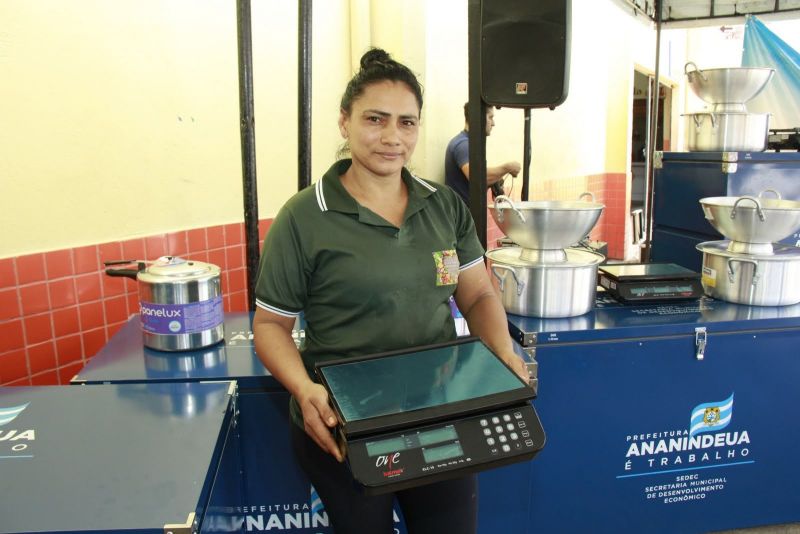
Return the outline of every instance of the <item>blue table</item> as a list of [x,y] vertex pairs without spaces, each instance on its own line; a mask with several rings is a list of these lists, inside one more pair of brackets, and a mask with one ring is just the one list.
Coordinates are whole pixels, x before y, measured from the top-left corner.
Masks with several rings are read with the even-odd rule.
[[82,387],[38,387],[0,388],[0,479],[4,485],[0,502],[0,533],[118,532],[124,533],[215,532],[216,516],[241,500],[240,481],[234,476],[238,468],[238,436],[234,428],[235,382],[152,385],[147,383]]

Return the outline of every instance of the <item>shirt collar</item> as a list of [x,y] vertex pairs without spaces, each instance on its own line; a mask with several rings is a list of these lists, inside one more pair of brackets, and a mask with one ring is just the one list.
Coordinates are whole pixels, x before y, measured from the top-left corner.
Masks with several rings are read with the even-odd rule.
[[[318,182],[314,186],[318,205],[321,211],[334,211],[344,213],[355,214],[359,213],[358,205],[356,201],[347,191],[341,183],[340,178],[349,168],[352,162],[350,159],[343,159],[334,163]],[[401,173],[401,177],[407,187],[409,195],[406,213],[406,219],[423,208],[425,203],[425,199],[437,191],[436,187],[413,175],[404,167]]]

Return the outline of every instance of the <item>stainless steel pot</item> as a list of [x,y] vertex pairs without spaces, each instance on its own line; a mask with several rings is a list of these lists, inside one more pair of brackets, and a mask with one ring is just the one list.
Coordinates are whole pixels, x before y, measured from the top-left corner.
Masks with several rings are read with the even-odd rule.
[[[136,269],[105,269],[108,276],[126,276],[137,280],[144,345],[154,349],[168,351],[193,350],[215,344],[224,338],[223,309],[219,266],[171,256],[164,256],[151,263],[139,262]],[[107,262],[106,265],[128,264],[133,262],[123,261]]]
[[565,248],[577,243],[587,236],[597,222],[604,208],[603,204],[595,202],[592,193],[584,193],[580,196],[588,195],[592,201],[546,201],[542,200],[514,202],[506,196],[498,196],[489,208],[491,214],[501,231],[516,244],[527,249],[548,250]]
[[605,259],[602,255],[582,249],[566,249],[566,261],[549,263],[530,262],[520,258],[523,249],[516,247],[504,247],[487,252],[493,285],[498,293],[507,312],[530,317],[557,318],[579,316],[591,310],[594,304],[596,292],[598,265]]
[[[737,243],[760,243],[767,244],[784,239],[800,227],[800,202],[782,199],[777,191],[772,191],[779,198],[759,198],[767,191],[762,191],[758,198],[751,196],[707,197],[699,200],[706,219],[718,232]],[[734,247],[729,247],[730,250],[735,251]],[[740,247],[739,251],[746,251]]]
[[715,113],[703,112],[685,114],[687,126],[687,147],[689,151],[734,151],[755,152],[764,151],[767,146],[769,123],[769,114],[748,113],[742,112]]
[[705,293],[712,297],[734,303],[761,306],[782,306],[800,303],[800,248],[783,245],[775,245],[771,255],[739,254],[728,250],[728,241],[702,242],[695,247],[703,253],[702,282]]
[[716,68],[700,70],[694,62],[688,62],[685,66],[685,72],[687,76],[689,86],[696,95],[707,103],[715,105],[715,110],[720,111],[725,109],[732,110],[744,110],[744,104],[761,92],[775,73],[773,68],[753,67]]

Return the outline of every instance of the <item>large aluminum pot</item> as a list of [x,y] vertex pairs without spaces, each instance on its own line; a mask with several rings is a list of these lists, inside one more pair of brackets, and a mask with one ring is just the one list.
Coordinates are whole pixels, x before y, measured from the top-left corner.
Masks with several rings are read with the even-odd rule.
[[[219,267],[215,265],[171,256],[164,256],[149,264],[139,261],[136,269],[106,269],[106,274],[113,276],[126,276],[137,280],[140,305],[140,315],[144,345],[154,349],[168,351],[193,350],[215,344],[224,338],[224,319]],[[109,262],[105,265],[128,263],[129,262]]]
[[758,198],[751,196],[726,196],[724,197],[707,197],[699,200],[706,219],[717,231],[727,238],[740,243],[772,243],[783,239],[793,234],[800,226],[800,202],[778,198]]
[[[527,249],[563,249],[577,243],[587,236],[596,223],[604,208],[603,204],[592,201],[524,201],[514,202],[507,197],[501,195],[489,206],[491,215],[501,230],[516,244]],[[585,193],[581,197],[591,194]]]
[[554,318],[571,317],[581,315],[591,310],[595,302],[598,265],[605,259],[601,254],[581,249],[566,249],[566,261],[551,263],[533,263],[520,258],[522,249],[518,247],[504,247],[487,252],[493,285],[498,293],[507,312],[528,317]]
[[687,126],[687,147],[689,151],[730,151],[759,152],[766,150],[769,131],[769,120],[770,114],[736,112],[720,113],[701,112],[685,114]]
[[800,303],[800,248],[783,245],[776,245],[772,255],[737,254],[727,250],[728,241],[702,242],[695,247],[703,253],[702,282],[705,293],[712,297],[734,303],[761,306],[782,306]]
[[[743,104],[756,96],[767,84],[774,74],[774,69],[769,68],[751,67],[717,68],[699,70],[693,62],[688,62],[685,67],[688,83],[694,93],[701,99],[710,104],[715,104],[717,112],[724,109],[743,109]],[[733,106],[726,108],[722,108],[726,105]]]

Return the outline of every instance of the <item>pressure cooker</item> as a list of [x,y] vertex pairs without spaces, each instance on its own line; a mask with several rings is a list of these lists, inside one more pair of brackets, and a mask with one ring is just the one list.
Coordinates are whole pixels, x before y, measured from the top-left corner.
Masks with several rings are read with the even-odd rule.
[[222,299],[219,267],[209,263],[189,260],[173,256],[163,256],[152,262],[124,260],[105,262],[105,266],[115,265],[136,264],[136,268],[107,268],[105,272],[110,276],[123,276],[138,280],[139,309],[144,345],[153,349],[167,351],[193,350],[215,344],[224,338],[223,304]]

